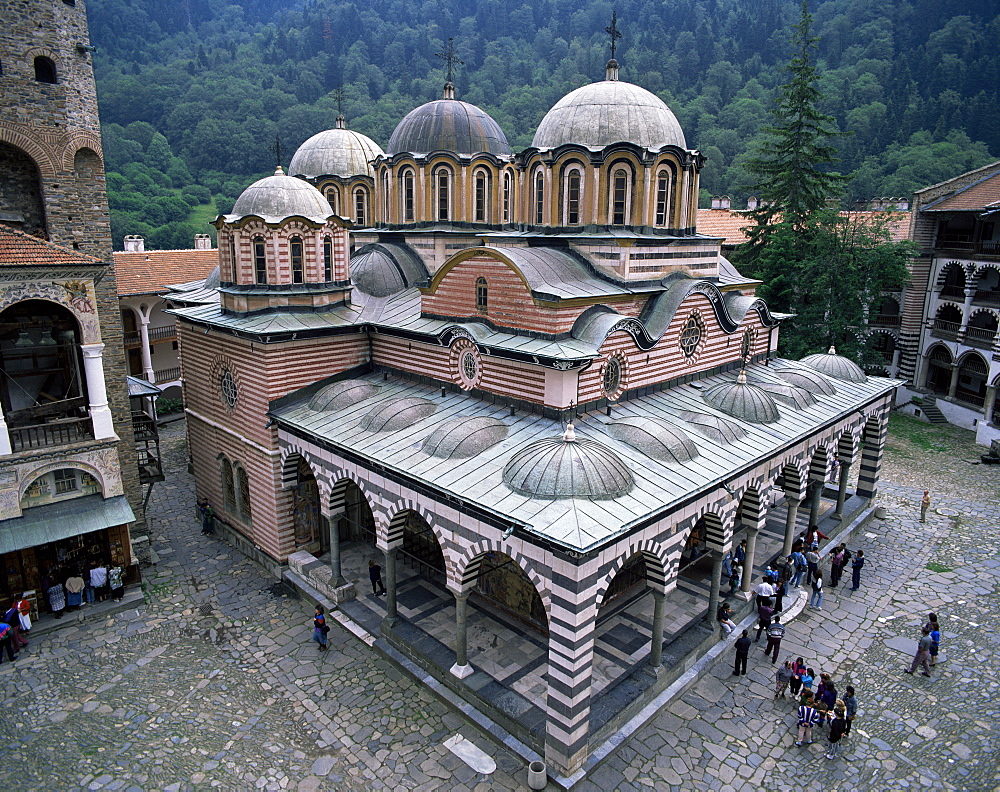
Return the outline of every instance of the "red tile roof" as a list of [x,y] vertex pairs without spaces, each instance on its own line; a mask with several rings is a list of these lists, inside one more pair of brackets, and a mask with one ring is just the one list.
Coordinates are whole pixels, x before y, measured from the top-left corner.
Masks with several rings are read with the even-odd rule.
[[991,205],[1000,202],[1000,173],[996,173],[970,185],[926,206],[924,210],[939,211],[980,211]]
[[[747,238],[743,229],[752,225],[754,221],[743,212],[735,212],[731,210],[709,209],[697,209],[697,232],[707,236],[724,238],[723,246],[734,246],[746,242]],[[891,241],[897,242],[907,239],[909,235],[910,212],[889,212],[889,230]],[[874,212],[841,212],[843,216],[859,217],[875,214]],[[885,216],[886,212],[878,212],[879,215]]]
[[165,286],[185,283],[206,278],[219,263],[218,249],[189,249],[185,250],[154,250],[138,252],[113,252],[119,296],[165,292]]
[[0,266],[56,266],[79,265],[92,266],[105,264],[100,259],[66,248],[54,244],[9,227],[0,224]]

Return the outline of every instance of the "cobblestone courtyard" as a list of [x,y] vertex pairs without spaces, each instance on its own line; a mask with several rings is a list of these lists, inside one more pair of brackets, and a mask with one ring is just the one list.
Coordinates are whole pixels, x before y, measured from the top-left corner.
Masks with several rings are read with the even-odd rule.
[[[311,609],[222,543],[199,535],[193,519],[192,483],[186,474],[182,424],[174,424],[165,432],[164,455],[172,475],[155,489],[149,506],[158,566],[146,571],[146,605],[112,617],[86,620],[35,637],[16,663],[0,665],[0,785],[7,790],[299,789],[488,790],[527,788],[522,760],[498,747],[376,653],[334,624],[330,651],[320,655],[311,641]],[[851,542],[868,556],[861,591],[830,590],[821,611],[807,610],[788,627],[781,654],[799,656],[858,690],[860,712],[841,759],[826,761],[822,733],[813,746],[794,748],[792,705],[773,698],[772,666],[755,646],[748,676],[731,681],[731,650],[696,684],[635,733],[576,790],[644,789],[895,790],[909,788],[992,790],[1000,786],[998,658],[1000,567],[996,534],[1000,516],[1000,470],[979,465],[970,433],[893,416],[880,499],[889,514]],[[904,675],[925,614],[932,609],[941,614],[945,657],[931,679]],[[460,732],[497,760],[497,772],[480,776],[442,744]],[[930,487],[935,502],[924,526],[917,521],[920,489]]]

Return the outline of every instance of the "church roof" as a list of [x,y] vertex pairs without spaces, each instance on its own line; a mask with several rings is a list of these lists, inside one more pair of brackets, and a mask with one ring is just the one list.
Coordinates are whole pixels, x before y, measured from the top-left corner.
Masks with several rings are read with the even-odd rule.
[[342,127],[342,117],[338,117],[338,127],[315,134],[300,145],[289,162],[288,176],[311,178],[323,176],[335,176],[346,178],[357,176],[375,176],[371,162],[385,153],[370,137]]
[[384,243],[375,243],[363,246],[352,254],[350,265],[351,281],[364,294],[374,297],[386,297],[423,282],[429,277],[426,267],[420,257],[408,245]]
[[[506,405],[492,404],[466,393],[450,392],[442,395],[440,388],[374,373],[357,378],[378,387],[377,394],[337,411],[317,412],[307,406],[316,386],[294,393],[273,404],[270,414],[279,422],[279,436],[288,432],[351,457],[460,501],[557,544],[579,551],[591,550],[636,525],[666,515],[694,495],[793,446],[833,422],[856,412],[859,426],[869,405],[892,391],[900,381],[871,377],[865,382],[839,382],[836,395],[818,396],[816,404],[799,409],[784,409],[776,421],[767,425],[737,420],[707,404],[701,394],[711,386],[731,381],[731,372],[617,403],[610,418],[600,411],[589,412],[574,421],[575,442],[589,449],[600,448],[605,491],[588,496],[571,484],[577,495],[554,497],[557,483],[571,480],[552,467],[570,461],[585,467],[587,462],[565,447],[564,425],[556,420],[521,412],[511,416]],[[698,453],[685,461],[686,453],[665,461],[615,437],[612,425],[626,423],[638,426],[664,425],[688,438]],[[434,442],[452,435],[456,426],[474,419],[506,425],[505,436],[468,455],[434,455]],[[433,405],[435,409],[402,429],[379,432],[365,430],[364,419],[384,404],[415,398]],[[752,364],[746,371],[755,381],[783,384],[768,366]],[[799,362],[779,361],[784,369],[804,370]],[[596,468],[586,468],[588,483]],[[527,487],[532,476],[540,488]],[[632,478],[632,487],[626,486],[625,472]]]
[[187,250],[152,250],[136,252],[113,252],[117,282],[117,292],[120,297],[129,295],[154,294],[166,291],[169,285],[183,284],[206,278],[219,264],[219,254],[217,249],[191,249]]
[[491,116],[477,106],[451,98],[446,98],[429,102],[414,109],[401,120],[392,134],[386,148],[386,154],[390,156],[399,153],[426,154],[437,151],[444,151],[467,156],[485,153],[506,158],[511,155],[511,148],[501,128]]
[[995,208],[1000,206],[1000,172],[994,172],[963,188],[957,190],[922,207],[922,211],[981,211],[987,208]]
[[259,180],[246,188],[236,201],[230,214],[224,216],[225,221],[231,222],[250,216],[259,217],[266,222],[279,222],[289,217],[299,216],[322,224],[334,214],[330,205],[324,196],[313,186],[304,180],[285,175],[280,165],[273,175]]

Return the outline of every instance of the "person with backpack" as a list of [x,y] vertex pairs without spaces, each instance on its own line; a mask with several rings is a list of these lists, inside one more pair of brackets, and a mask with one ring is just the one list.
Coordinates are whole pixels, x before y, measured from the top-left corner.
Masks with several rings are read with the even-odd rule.
[[814,579],[812,582],[812,594],[810,598],[810,605],[820,610],[822,609],[823,593],[823,579],[821,571],[817,571]]
[[317,643],[319,652],[327,650],[327,635],[329,631],[329,627],[326,623],[323,605],[316,605],[314,614],[313,627],[314,625],[313,637],[313,641]]
[[804,743],[808,744],[812,744],[813,728],[821,721],[821,716],[818,710],[810,702],[799,705],[797,716],[798,734],[798,738],[794,745],[801,747]]
[[807,564],[807,572],[806,581],[807,585],[811,583],[814,578],[819,572],[820,556],[818,550],[811,548],[805,553],[805,557]]
[[796,550],[790,556],[795,566],[795,573],[791,582],[792,586],[797,587],[801,585],[802,579],[808,567],[806,559],[801,550]]

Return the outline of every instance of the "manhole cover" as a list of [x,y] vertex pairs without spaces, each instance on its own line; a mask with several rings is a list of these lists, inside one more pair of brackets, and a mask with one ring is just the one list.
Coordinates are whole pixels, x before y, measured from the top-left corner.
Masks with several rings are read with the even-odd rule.
[[937,514],[950,517],[958,516],[958,512],[954,510],[946,508],[938,508],[936,511]]
[[205,603],[200,606],[200,613],[205,616],[211,615],[213,609],[211,603]]

